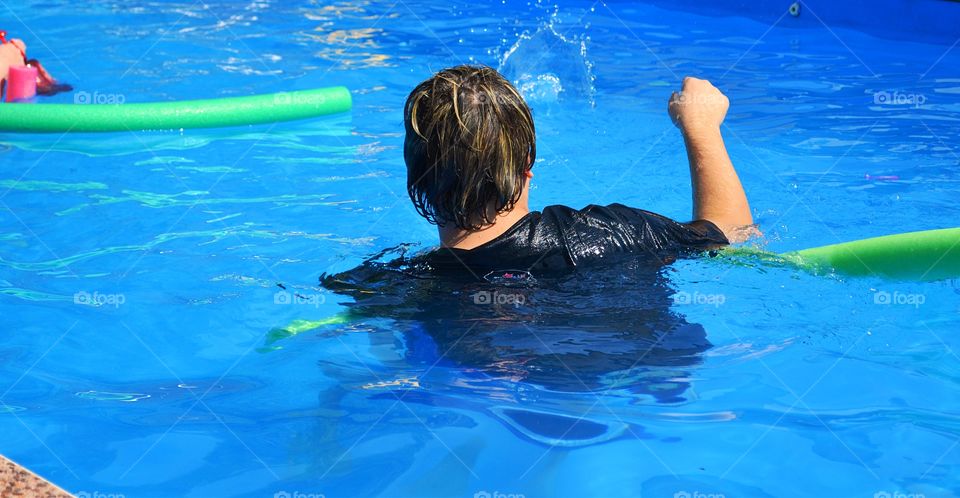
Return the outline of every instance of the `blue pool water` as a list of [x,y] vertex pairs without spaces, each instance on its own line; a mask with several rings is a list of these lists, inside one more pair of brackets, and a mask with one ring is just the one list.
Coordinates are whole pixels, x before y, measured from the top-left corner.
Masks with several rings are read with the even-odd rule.
[[[6,8],[3,27],[77,90],[45,101],[72,102],[76,97],[131,102],[243,95],[342,84],[354,91],[353,113],[319,120],[231,129],[82,135],[4,135],[0,140],[0,434],[0,451],[74,493],[127,496],[748,496],[960,496],[960,304],[957,282],[915,283],[812,275],[750,261],[688,260],[672,264],[654,283],[607,273],[562,296],[564,309],[504,306],[472,311],[504,325],[502,334],[489,334],[485,356],[423,331],[469,332],[463,322],[375,316],[283,337],[275,329],[340,313],[348,299],[317,288],[320,274],[348,269],[381,249],[408,242],[429,248],[437,234],[408,204],[401,150],[401,104],[410,88],[439,68],[466,62],[500,66],[529,95],[538,125],[539,151],[531,199],[533,206],[622,202],[682,219],[690,215],[689,187],[682,141],[666,115],[666,98],[685,74],[709,78],[732,98],[724,134],[765,238],[755,244],[778,252],[897,232],[955,226],[960,216],[960,47],[895,41],[837,26],[791,27],[787,17],[774,26],[744,17],[703,16],[633,3],[474,3],[366,1],[304,4],[264,0],[247,2],[26,2]],[[686,331],[651,358],[618,363],[648,309],[643,284],[667,307],[654,317]],[[507,343],[530,362],[496,359]]]

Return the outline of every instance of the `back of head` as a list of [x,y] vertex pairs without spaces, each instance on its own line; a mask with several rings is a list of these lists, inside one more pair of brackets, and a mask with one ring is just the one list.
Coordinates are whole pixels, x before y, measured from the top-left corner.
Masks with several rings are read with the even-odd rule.
[[444,226],[451,223],[464,230],[475,230],[492,223],[498,213],[512,209],[522,195],[526,174],[536,157],[535,130],[530,110],[517,90],[502,76],[492,68],[462,65],[444,70],[418,85],[410,94],[404,108],[405,131],[404,156],[407,167],[408,192],[418,212],[431,222]]

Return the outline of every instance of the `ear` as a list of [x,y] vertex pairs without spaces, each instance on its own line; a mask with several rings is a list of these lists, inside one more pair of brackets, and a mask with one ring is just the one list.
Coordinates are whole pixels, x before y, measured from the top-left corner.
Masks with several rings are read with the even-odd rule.
[[533,176],[532,168],[528,169],[524,172],[524,177],[528,179],[532,179],[534,175]]

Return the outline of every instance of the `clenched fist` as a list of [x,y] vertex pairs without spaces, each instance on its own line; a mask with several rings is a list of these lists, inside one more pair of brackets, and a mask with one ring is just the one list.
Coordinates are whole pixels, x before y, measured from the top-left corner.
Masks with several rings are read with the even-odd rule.
[[718,129],[724,119],[729,106],[729,99],[708,81],[691,77],[685,77],[680,92],[673,92],[668,103],[668,111],[675,125],[679,127],[684,133],[706,129]]

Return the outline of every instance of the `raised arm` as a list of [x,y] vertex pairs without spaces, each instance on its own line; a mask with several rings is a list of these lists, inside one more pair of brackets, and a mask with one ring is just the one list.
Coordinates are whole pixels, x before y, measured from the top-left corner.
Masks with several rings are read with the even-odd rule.
[[746,195],[725,147],[720,129],[729,105],[729,99],[708,81],[689,77],[683,79],[681,92],[672,94],[668,104],[669,114],[683,135],[688,156],[693,194],[693,219],[704,219],[712,222],[720,228],[731,242],[739,242],[759,233],[753,225],[752,217]]

